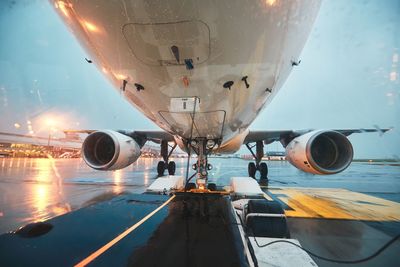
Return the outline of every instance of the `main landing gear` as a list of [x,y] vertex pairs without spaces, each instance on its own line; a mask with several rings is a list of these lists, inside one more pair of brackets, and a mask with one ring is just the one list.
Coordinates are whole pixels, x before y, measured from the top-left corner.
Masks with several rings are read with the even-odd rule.
[[[246,146],[249,150],[253,156],[255,160],[255,162],[250,162],[248,165],[248,175],[253,178],[255,178],[256,172],[259,171],[260,175],[260,181],[263,180],[268,180],[268,167],[266,163],[261,161],[264,155],[264,146],[263,141],[257,141],[255,145],[251,146],[247,143]],[[254,147],[256,147],[256,153],[252,152]]]
[[[174,175],[176,170],[176,165],[174,161],[169,161],[169,158],[175,149],[177,145],[176,143],[172,146],[169,145],[167,141],[161,141],[161,156],[163,157],[163,161],[159,161],[157,167],[157,172],[159,177],[163,176],[166,169],[167,170],[169,175]],[[168,147],[172,147],[171,148],[170,152],[168,152]]]

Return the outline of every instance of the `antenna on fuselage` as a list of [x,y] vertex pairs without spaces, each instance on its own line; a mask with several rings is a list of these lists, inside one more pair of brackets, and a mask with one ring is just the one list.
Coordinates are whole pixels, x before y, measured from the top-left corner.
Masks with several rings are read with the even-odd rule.
[[179,49],[178,47],[174,45],[175,46],[171,46],[171,48],[170,48],[178,64],[179,62],[180,64],[180,58]]

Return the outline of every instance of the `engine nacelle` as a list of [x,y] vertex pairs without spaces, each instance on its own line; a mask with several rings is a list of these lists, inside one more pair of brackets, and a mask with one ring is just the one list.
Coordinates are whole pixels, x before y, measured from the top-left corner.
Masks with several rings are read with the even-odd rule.
[[114,131],[108,130],[94,132],[87,136],[82,146],[82,156],[87,165],[94,169],[101,170],[115,170],[125,168],[137,160],[141,153],[140,146],[135,140],[130,137]]
[[353,158],[353,148],[348,138],[339,132],[326,130],[316,130],[295,138],[286,146],[286,157],[289,162],[296,167],[308,173],[321,174],[333,174],[341,172],[349,166]]

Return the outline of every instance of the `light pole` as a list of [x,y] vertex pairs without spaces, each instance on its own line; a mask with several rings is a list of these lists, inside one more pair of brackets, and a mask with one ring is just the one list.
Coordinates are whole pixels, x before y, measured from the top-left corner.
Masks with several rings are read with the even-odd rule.
[[51,134],[51,130],[50,128],[48,137],[48,141],[47,146],[49,150],[50,148],[50,144]]
[[51,134],[54,128],[53,129],[54,123],[55,122],[51,119],[48,119],[47,122],[48,127],[49,125],[49,132],[47,145],[48,149],[49,152],[50,150],[50,146]]

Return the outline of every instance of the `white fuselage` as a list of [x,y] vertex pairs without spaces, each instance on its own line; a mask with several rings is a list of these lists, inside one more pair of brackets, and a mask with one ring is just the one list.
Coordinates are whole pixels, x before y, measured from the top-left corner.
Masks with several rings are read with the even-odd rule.
[[[319,9],[319,0],[292,0],[288,1],[276,0],[244,0],[161,1],[125,0],[115,1],[105,0],[93,1],[72,0],[68,1],[54,1],[55,7],[77,37],[92,55],[92,59],[117,88],[122,91],[127,100],[161,128],[180,138],[199,137],[222,138],[221,150],[235,151],[247,133],[249,125],[277,93],[287,78],[292,68],[292,63],[297,62]],[[193,129],[191,132],[194,102],[196,106]],[[225,82],[234,82],[230,89],[224,87]],[[186,64],[184,60],[191,61],[193,68]],[[128,83],[123,87],[124,80]],[[246,82],[242,79],[247,76]]]

